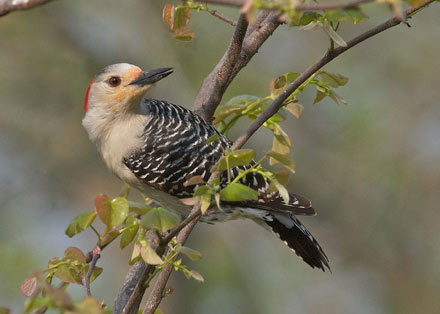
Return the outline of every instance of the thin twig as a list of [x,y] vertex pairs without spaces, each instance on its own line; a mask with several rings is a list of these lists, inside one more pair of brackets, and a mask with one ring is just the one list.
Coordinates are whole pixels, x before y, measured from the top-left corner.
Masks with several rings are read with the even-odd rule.
[[223,5],[237,7],[241,7],[244,3],[244,1],[240,0],[197,0],[195,1],[200,2],[214,4]]
[[235,26],[238,24],[235,21],[226,17],[222,14],[216,10],[208,9],[207,8],[207,12],[208,12],[215,17],[216,17],[221,20],[233,26]]
[[[305,5],[300,3],[295,6],[295,11],[313,11],[328,10],[345,9],[359,6],[359,5],[375,1],[376,0],[354,0],[349,2],[341,3],[329,3],[317,4]],[[213,4],[230,6],[237,7],[242,7],[246,1],[240,0],[196,0],[197,2],[201,2]],[[266,8],[270,10],[272,8]],[[273,9],[276,10],[275,6]]]
[[[359,35],[348,42],[346,47],[339,47],[329,51],[318,61],[307,69],[294,81],[288,85],[288,86],[252,123],[248,128],[245,133],[240,136],[234,143],[231,149],[240,149],[254,133],[261,127],[263,123],[276,113],[281,107],[284,101],[302,84],[312,75],[325,65],[344,52],[371,37],[375,35],[399,24],[402,22],[399,18],[393,17],[385,22]],[[430,4],[436,0],[427,0],[419,5],[411,7],[404,12],[405,16],[409,16],[418,10]]]
[[88,271],[86,275],[81,277],[82,281],[82,282],[85,288],[86,294],[89,298],[91,295],[90,284],[90,280],[92,273],[96,266],[96,264],[98,260],[100,257],[101,249],[98,247],[97,247],[93,250],[93,254],[91,262],[90,262]]
[[3,0],[1,1],[0,2],[0,17],[5,15],[11,12],[21,10],[27,10],[33,8],[37,6],[43,5],[49,2],[54,1],[52,0]]
[[190,215],[180,223],[177,227],[170,231],[170,232],[166,237],[162,239],[162,241],[161,245],[166,245],[190,222],[194,219],[200,217],[201,213],[201,211],[198,211],[192,215]]

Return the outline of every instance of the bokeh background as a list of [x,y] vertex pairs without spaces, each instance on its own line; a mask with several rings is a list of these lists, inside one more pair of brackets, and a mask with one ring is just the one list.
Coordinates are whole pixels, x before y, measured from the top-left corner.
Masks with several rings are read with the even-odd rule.
[[[332,274],[311,269],[272,235],[251,221],[236,221],[213,226],[198,224],[188,244],[204,253],[203,261],[187,263],[204,275],[205,284],[186,280],[181,273],[173,273],[171,283],[176,291],[160,305],[166,313],[218,314],[223,313],[263,314],[275,313],[440,313],[440,113],[439,92],[440,6],[434,4],[409,21],[412,27],[398,26],[367,41],[339,57],[324,69],[350,77],[350,83],[338,91],[350,104],[339,106],[328,100],[313,106],[313,89],[307,90],[300,100],[306,109],[300,119],[291,118],[282,124],[292,139],[297,172],[290,182],[289,189],[312,199],[319,216],[301,219],[320,241],[331,261]],[[176,72],[153,89],[152,96],[172,101],[190,108],[205,77],[223,54],[234,28],[204,12],[195,13],[189,25],[197,34],[193,42],[176,41],[160,18],[164,1],[62,0],[24,12],[14,12],[0,19],[0,305],[12,307],[14,313],[20,312],[24,299],[20,292],[20,283],[35,269],[43,269],[50,257],[61,256],[67,246],[77,246],[86,252],[93,248],[95,237],[90,230],[70,239],[63,233],[73,216],[93,208],[94,197],[100,192],[115,197],[122,184],[107,171],[81,125],[85,91],[94,74],[107,64],[125,62],[136,64],[145,69],[172,66]],[[321,30],[306,32],[284,26],[279,28],[232,84],[223,100],[239,94],[267,95],[269,79],[289,71],[300,72],[323,54],[329,41]],[[93,294],[111,304],[127,271],[130,247],[121,252],[116,244],[104,251],[99,263],[105,272],[92,286]],[[343,24],[340,34],[347,39],[388,18],[391,14],[385,5],[365,5],[365,11],[371,18],[357,25]],[[262,153],[271,149],[271,133],[261,129],[247,145]],[[78,300],[84,295],[81,286],[69,289]],[[230,135],[235,139],[248,122],[244,120]],[[238,12],[233,9],[217,8],[236,20]]]

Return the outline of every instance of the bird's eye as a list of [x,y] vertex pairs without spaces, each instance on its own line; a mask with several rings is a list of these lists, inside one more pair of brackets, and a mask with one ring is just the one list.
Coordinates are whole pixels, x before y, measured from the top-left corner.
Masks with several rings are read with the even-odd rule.
[[119,77],[115,76],[111,77],[108,81],[108,84],[113,87],[117,87],[121,83],[121,79]]

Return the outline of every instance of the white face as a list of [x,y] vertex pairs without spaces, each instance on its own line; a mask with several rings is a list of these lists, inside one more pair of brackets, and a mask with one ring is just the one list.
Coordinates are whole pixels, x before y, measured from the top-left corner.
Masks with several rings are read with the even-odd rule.
[[145,73],[138,67],[124,62],[119,64],[114,64],[106,67],[99,73],[91,84],[86,99],[85,108],[88,111],[100,107],[100,109],[110,110],[115,113],[132,109],[134,106],[139,105],[140,101],[145,93],[152,85],[129,84]]

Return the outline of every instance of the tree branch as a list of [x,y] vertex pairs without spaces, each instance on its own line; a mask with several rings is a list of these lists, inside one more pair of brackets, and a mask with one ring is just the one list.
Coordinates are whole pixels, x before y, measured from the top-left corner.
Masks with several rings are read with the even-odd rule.
[[37,6],[43,5],[49,2],[54,1],[52,0],[3,0],[1,1],[0,2],[0,17],[6,15],[11,12],[21,10],[27,10],[33,8]]
[[[330,3],[318,4],[306,5],[299,3],[295,6],[295,11],[315,11],[326,10],[345,9],[359,6],[359,5],[376,1],[374,0],[354,0],[349,2],[341,3]],[[240,0],[196,0],[197,2],[201,2],[213,4],[230,6],[237,7],[242,7],[246,1]],[[275,10],[277,9],[273,8]]]
[[93,254],[92,259],[89,265],[89,268],[86,275],[81,278],[82,280],[83,285],[84,285],[87,297],[90,297],[91,295],[90,284],[90,279],[93,271],[100,256],[101,251],[100,247],[96,247],[93,251]]
[[[312,75],[328,63],[349,49],[373,36],[399,24],[403,22],[398,17],[394,17],[379,25],[359,35],[348,42],[346,47],[339,47],[329,51],[318,61],[303,72],[296,80],[289,84],[287,88],[258,116],[258,118],[253,121],[244,134],[241,135],[234,143],[232,147],[233,150],[241,148],[247,141],[263,124],[267,120],[276,113],[281,107],[284,101],[302,84]],[[420,5],[411,7],[404,12],[405,17],[409,17],[417,11],[436,0],[426,0]]]
[[[163,293],[174,266],[170,264],[166,264],[158,276],[152,291],[146,304],[143,314],[154,314],[163,297]],[[185,221],[187,221],[187,225],[184,226],[177,236],[177,243],[182,245],[185,243],[194,227],[197,223],[201,215],[200,210],[200,205],[193,206],[193,208],[189,216]],[[187,219],[191,217],[193,219]],[[210,176],[213,177],[213,175]]]
[[237,24],[237,22],[226,17],[222,14],[216,10],[208,9],[207,8],[207,12],[214,16],[215,17],[233,26],[236,26]]

